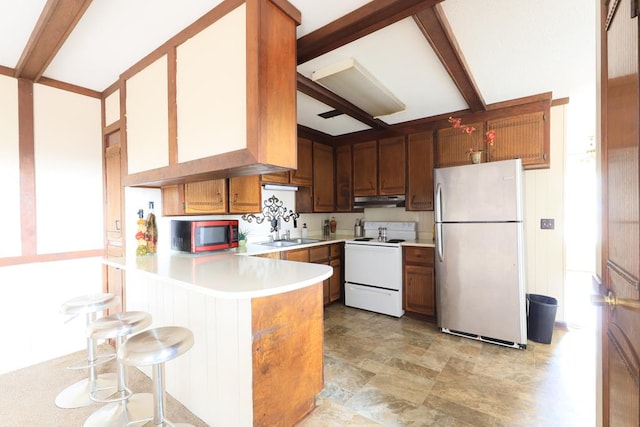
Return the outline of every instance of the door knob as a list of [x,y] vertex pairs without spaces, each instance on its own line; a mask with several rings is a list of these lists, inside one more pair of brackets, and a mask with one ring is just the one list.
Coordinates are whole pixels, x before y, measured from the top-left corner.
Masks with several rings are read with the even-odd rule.
[[615,309],[615,307],[620,306],[629,309],[636,310],[640,310],[640,301],[632,299],[621,298],[615,297],[617,296],[610,290],[606,296],[598,295],[591,295],[591,303],[597,306],[609,305],[611,309]]

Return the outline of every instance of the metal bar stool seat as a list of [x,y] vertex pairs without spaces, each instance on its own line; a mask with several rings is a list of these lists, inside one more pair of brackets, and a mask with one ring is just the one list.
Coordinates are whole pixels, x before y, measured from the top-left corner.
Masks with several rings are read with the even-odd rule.
[[151,329],[130,337],[118,350],[118,357],[125,365],[134,366],[147,366],[152,365],[153,410],[153,417],[141,421],[152,421],[153,426],[169,426],[194,427],[190,424],[180,423],[175,424],[169,421],[165,417],[166,396],[165,389],[164,363],[173,359],[183,354],[193,346],[194,340],[193,333],[187,328],[175,326],[168,326]]
[[[97,354],[96,341],[89,335],[86,339],[87,347],[87,358],[80,362],[67,367],[69,369],[89,369],[89,377],[79,381],[66,388],[57,395],[55,401],[56,406],[60,408],[78,408],[88,406],[94,403],[89,396],[92,390],[114,384],[116,380],[115,374],[111,373],[97,375],[96,367],[116,358],[114,352],[102,355]],[[72,316],[67,322],[80,315],[85,314],[87,328],[96,318],[97,313],[120,304],[120,297],[109,293],[100,293],[80,296],[67,301],[61,305],[60,313]]]
[[[113,386],[98,388],[90,393],[91,399],[97,402],[108,403],[90,415],[84,423],[84,427],[101,426],[126,426],[133,420],[151,417],[153,413],[153,399],[152,394],[148,393],[133,394],[126,384],[126,368],[118,358],[117,361],[117,384]],[[142,311],[128,311],[114,314],[100,318],[90,324],[87,330],[87,335],[97,339],[114,339],[116,352],[125,341],[126,337],[139,332],[151,324],[152,319],[150,314]]]

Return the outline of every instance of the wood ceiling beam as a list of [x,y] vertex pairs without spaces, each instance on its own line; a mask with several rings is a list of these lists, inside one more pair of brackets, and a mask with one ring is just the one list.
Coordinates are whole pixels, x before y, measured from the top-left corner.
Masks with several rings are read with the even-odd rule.
[[373,118],[372,116],[343,98],[338,96],[332,92],[299,73],[297,73],[297,90],[341,112],[346,114],[355,119],[375,129],[385,129],[390,126],[381,120]]
[[422,10],[414,15],[414,20],[440,60],[457,87],[463,97],[473,112],[485,111],[487,109],[486,104],[471,74],[444,13],[439,5],[435,5],[434,7]]
[[323,54],[329,52],[396,22],[440,3],[442,0],[375,0],[338,19],[298,39],[297,44],[297,53],[298,64],[302,64]]
[[37,82],[89,6],[92,0],[47,0],[42,12],[15,69],[15,77],[28,79]]

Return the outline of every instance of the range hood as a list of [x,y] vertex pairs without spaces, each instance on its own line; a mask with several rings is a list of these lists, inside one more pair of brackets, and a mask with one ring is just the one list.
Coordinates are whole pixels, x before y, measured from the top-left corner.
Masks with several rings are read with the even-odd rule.
[[354,204],[353,208],[355,209],[374,208],[372,207],[380,208],[401,207],[405,207],[405,195],[387,195],[383,196],[366,196],[354,197]]

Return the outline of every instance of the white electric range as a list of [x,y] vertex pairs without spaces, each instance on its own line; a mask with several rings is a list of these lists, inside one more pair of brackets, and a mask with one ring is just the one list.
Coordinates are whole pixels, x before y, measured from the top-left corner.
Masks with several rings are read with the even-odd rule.
[[402,252],[401,243],[405,241],[415,241],[417,237],[417,222],[381,221],[365,221],[363,226],[364,232],[364,237],[345,241],[345,305],[397,317],[401,317],[404,313],[402,306]]

